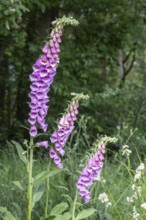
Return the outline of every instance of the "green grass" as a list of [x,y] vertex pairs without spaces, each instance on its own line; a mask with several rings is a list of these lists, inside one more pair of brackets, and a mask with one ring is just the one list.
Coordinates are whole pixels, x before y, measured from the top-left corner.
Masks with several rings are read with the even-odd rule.
[[[86,220],[105,220],[103,219],[112,220],[132,220],[133,206],[136,205],[138,212],[142,214],[140,220],[144,220],[146,217],[144,209],[140,208],[140,204],[146,201],[144,195],[146,191],[144,186],[145,180],[144,175],[142,181],[135,184],[142,186],[142,195],[134,204],[126,202],[126,197],[131,195],[133,192],[131,188],[133,181],[134,171],[136,167],[140,162],[138,158],[136,160],[136,164],[128,165],[128,161],[126,157],[122,157],[118,151],[108,158],[105,159],[105,164],[100,177],[106,181],[96,181],[91,189],[92,193],[92,198],[88,204],[84,204],[81,198],[78,195],[78,201],[76,205],[76,213],[77,213],[86,208],[94,208],[98,211]],[[8,152],[4,151],[1,153],[0,172],[1,176],[0,181],[0,206],[5,207],[19,220],[26,220],[27,212],[27,170],[14,151],[9,149]],[[48,207],[48,213],[56,205],[62,202],[67,202],[69,205],[68,211],[72,210],[72,203],[74,199],[76,189],[75,185],[78,178],[79,174],[82,169],[79,165],[80,163],[80,159],[85,157],[84,153],[75,147],[71,148],[69,144],[66,148],[66,157],[64,160],[64,170],[50,178],[49,202]],[[42,159],[37,151],[37,155],[35,158],[33,170],[33,177],[42,171],[47,169],[48,161],[46,158]],[[37,202],[33,210],[33,219],[36,220],[43,216],[45,207],[45,193],[42,198]],[[104,192],[108,194],[112,206],[106,209],[104,204],[101,203],[98,199],[99,194]],[[13,181],[20,181],[20,185],[18,187],[18,183]],[[52,163],[51,170],[54,166]],[[129,158],[133,158],[131,154]]]

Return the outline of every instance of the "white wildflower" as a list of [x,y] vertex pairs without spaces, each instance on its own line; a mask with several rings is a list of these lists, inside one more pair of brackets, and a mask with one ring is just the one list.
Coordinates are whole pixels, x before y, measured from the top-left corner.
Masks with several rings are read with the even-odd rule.
[[109,199],[107,194],[105,193],[101,193],[103,194],[100,194],[98,198],[102,203],[106,203],[109,202]]
[[128,149],[124,149],[126,150],[123,150],[122,154],[123,156],[126,155],[128,157],[132,152],[132,151]]
[[134,183],[132,186],[132,190],[135,190],[135,186],[136,187]]
[[141,194],[141,190],[142,190],[141,186],[138,186],[136,189],[138,195],[140,196]]
[[[142,188],[141,186],[135,186],[133,183],[132,188],[135,192],[134,191],[133,197],[137,199],[138,197],[139,195],[140,197]],[[134,187],[133,188],[133,186],[134,186]]]
[[142,172],[144,169],[145,168],[144,163],[141,163],[136,170],[136,173],[134,177],[134,181],[136,181],[141,178],[142,174]]
[[141,172],[139,172],[135,174],[134,179],[135,182],[139,179],[141,178]]
[[109,200],[108,195],[105,193],[101,193],[98,198],[102,203],[105,203],[105,205],[107,208],[112,205],[110,201]]
[[128,203],[130,203],[134,202],[133,197],[128,197],[128,195],[126,199]]
[[127,145],[123,145],[122,149],[124,150],[125,149],[129,149],[129,146]]
[[145,209],[146,211],[146,202],[142,204],[141,203],[141,207]]
[[138,220],[140,215],[136,210],[136,207],[134,205],[133,210],[133,219]]
[[143,171],[145,167],[144,164],[145,163],[141,163],[136,170],[137,174],[139,171]]
[[132,195],[132,199],[133,198],[137,200],[138,198],[138,196],[136,192]]
[[123,157],[125,155],[128,157],[132,152],[133,151],[129,150],[129,146],[128,145],[124,145],[122,148],[122,153]]

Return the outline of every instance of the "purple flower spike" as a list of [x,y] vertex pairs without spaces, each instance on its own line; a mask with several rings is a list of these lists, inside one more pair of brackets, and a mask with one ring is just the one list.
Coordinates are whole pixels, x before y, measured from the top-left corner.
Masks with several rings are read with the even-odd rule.
[[35,137],[37,135],[37,131],[36,126],[32,125],[34,126],[31,126],[30,131],[29,133],[31,137]]
[[93,183],[93,182],[99,175],[102,169],[103,165],[104,155],[106,151],[106,147],[105,144],[101,144],[98,149],[98,150],[93,157],[89,159],[88,163],[84,169],[83,170],[78,180],[76,185],[80,196],[83,197],[85,203],[89,202],[89,201],[91,197],[90,191],[88,189]]
[[[64,156],[65,152],[64,149],[63,149],[71,133],[74,128],[74,122],[77,118],[76,116],[78,113],[77,109],[79,106],[78,101],[72,101],[69,107],[69,112],[61,118],[58,124],[58,126],[57,130],[53,132],[50,138],[51,142],[52,143],[53,143],[55,150],[62,156]],[[59,168],[63,168],[61,166],[59,167],[57,164],[57,160],[54,159],[54,162]],[[51,149],[50,157],[52,157],[52,151]]]
[[57,154],[52,147],[51,149],[50,147],[50,153],[49,151],[50,155],[50,159],[51,157],[54,161],[54,162],[58,168],[61,168],[59,169],[63,168],[63,163],[62,165],[61,160]]
[[37,145],[45,148],[48,148],[48,141],[40,141],[42,142],[38,142]]
[[[45,122],[45,116],[47,115],[48,105],[47,107],[48,97],[48,92],[50,91],[50,87],[53,81],[53,79],[56,74],[56,70],[59,62],[59,58],[58,54],[60,51],[60,43],[61,41],[59,40],[62,34],[63,25],[58,27],[56,23],[56,28],[55,26],[51,33],[51,38],[49,43],[45,44],[42,50],[43,55],[39,58],[37,60],[33,66],[33,71],[30,75],[31,86],[30,87],[31,90],[29,94],[30,100],[30,101],[29,105],[31,110],[30,111],[28,122],[29,122],[31,127],[29,132],[31,137],[35,137],[37,134],[37,126],[41,128],[45,133],[46,131],[48,126]],[[32,118],[32,112],[35,112],[35,116],[34,118],[34,114]]]
[[48,44],[47,44],[43,47],[42,51],[45,55],[47,53],[49,49]]

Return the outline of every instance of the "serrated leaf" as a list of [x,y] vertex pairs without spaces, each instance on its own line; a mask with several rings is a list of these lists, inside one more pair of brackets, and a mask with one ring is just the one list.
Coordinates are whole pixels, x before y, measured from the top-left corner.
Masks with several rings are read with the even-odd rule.
[[68,208],[68,204],[65,202],[61,202],[63,203],[58,204],[54,207],[53,208],[50,214],[51,215],[52,215],[56,216],[61,214]]
[[45,184],[43,183],[39,184],[38,186],[33,193],[32,204],[32,209],[35,205],[37,201],[38,202],[41,198],[42,197],[45,190]]
[[25,190],[24,189],[21,184],[20,181],[13,181],[11,182],[21,190]]
[[4,220],[16,220],[16,218],[12,215],[10,211],[6,210],[8,209],[4,207],[0,207],[0,213],[1,211],[4,215],[5,213]]
[[97,209],[92,208],[88,208],[88,209],[83,210],[77,215],[76,220],[85,219],[90,216],[97,211],[95,210]]
[[23,153],[24,151],[20,144],[18,142],[14,141],[11,142],[15,145],[15,146],[19,157],[22,162],[26,165],[28,164],[28,161],[26,157]]

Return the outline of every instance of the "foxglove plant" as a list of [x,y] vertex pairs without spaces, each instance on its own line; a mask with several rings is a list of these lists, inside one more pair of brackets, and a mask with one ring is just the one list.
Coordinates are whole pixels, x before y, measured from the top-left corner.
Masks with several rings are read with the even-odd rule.
[[[30,87],[31,90],[29,94],[30,100],[29,104],[30,108],[29,118],[28,120],[30,124],[30,132],[29,130],[30,138],[30,145],[28,149],[29,153],[28,172],[29,176],[28,181],[28,220],[31,220],[32,204],[33,178],[32,180],[33,158],[33,151],[34,147],[39,145],[34,145],[33,139],[37,136],[38,128],[41,128],[46,133],[48,125],[45,121],[45,118],[47,114],[49,108],[47,104],[49,101],[48,92],[50,91],[50,87],[56,74],[56,70],[59,63],[59,57],[61,38],[64,25],[71,25],[75,26],[79,23],[71,17],[67,18],[64,16],[63,18],[55,20],[52,24],[54,27],[51,33],[49,42],[45,44],[42,50],[42,54],[37,60],[33,66],[33,71],[30,75],[31,86]],[[47,148],[47,140],[39,143],[40,146]]]
[[56,70],[59,63],[59,57],[61,38],[64,25],[70,24],[73,25],[77,25],[78,23],[76,20],[70,17],[70,18],[63,17],[62,19],[58,19],[51,23],[55,26],[54,27],[51,32],[50,37],[50,41],[44,45],[43,49],[42,50],[42,54],[37,60],[33,66],[33,71],[30,75],[31,86],[30,87],[31,90],[29,94],[30,100],[30,105],[29,103],[30,109],[29,118],[28,120],[30,124],[30,132],[29,132],[31,137],[35,137],[37,134],[37,126],[43,130],[45,133],[47,130],[48,126],[45,121],[45,118],[47,114],[48,108],[49,108],[47,104],[49,101],[48,93],[50,90],[50,85],[52,84],[54,77],[56,74]]
[[[59,121],[58,124],[57,130],[54,131],[51,136],[50,139],[52,146],[49,151],[50,158],[52,158],[53,159],[56,166],[60,169],[64,168],[63,167],[63,165],[61,161],[61,156],[64,156],[65,153],[64,148],[67,141],[71,133],[74,128],[74,123],[77,119],[78,110],[79,104],[79,100],[82,99],[87,99],[90,97],[87,95],[72,93],[72,94],[74,97],[70,103],[66,111],[66,112]],[[45,212],[45,217],[49,216],[48,215],[48,202],[49,182],[49,177],[47,177],[46,182],[46,193]],[[48,146],[48,141],[43,141],[36,144],[39,146],[41,146],[47,148]],[[49,161],[48,167],[48,171],[49,171],[50,163]]]
[[[93,184],[94,180],[96,180],[99,176],[102,170],[103,166],[104,157],[106,152],[106,147],[107,143],[114,143],[118,140],[115,138],[113,138],[105,136],[106,137],[101,138],[101,140],[96,140],[94,144],[93,145],[93,154],[90,158],[78,179],[76,186],[77,188],[76,193],[73,204],[72,211],[72,220],[76,220],[77,218],[75,215],[76,206],[77,202],[78,194],[82,197],[85,203],[89,202],[90,198],[91,198],[91,194],[89,190],[89,189]],[[95,211],[94,209],[93,212]]]
[[[106,143],[108,142],[112,142],[112,143],[116,142],[116,138],[104,137],[97,145],[96,141],[94,145],[95,150],[95,154],[90,158],[87,164],[83,170],[79,178],[78,179],[76,186],[78,190],[80,196],[83,197],[85,203],[89,202],[90,198],[91,198],[91,194],[89,190],[89,186],[90,188],[93,184],[93,181],[99,176],[102,170],[104,162],[103,163],[106,151]],[[98,144],[98,149],[97,151],[97,146]]]
[[[74,94],[75,96],[71,102],[68,107],[67,113],[65,113],[61,119],[59,121],[57,129],[52,134],[50,139],[52,144],[53,144],[54,148],[52,146],[50,149],[50,156],[54,161],[54,162],[58,168],[63,168],[63,164],[61,162],[60,156],[64,156],[65,153],[64,148],[65,145],[71,133],[74,128],[74,123],[77,119],[78,110],[79,104],[79,100],[82,99],[87,99],[89,98],[88,95],[78,94]],[[58,155],[59,153],[59,157]]]
[[[33,71],[30,75],[31,86],[30,87],[31,90],[29,94],[30,100],[29,104],[30,108],[29,118],[30,128],[29,132],[30,136],[30,140],[29,147],[26,142],[27,149],[27,158],[25,158],[27,162],[28,180],[28,220],[31,220],[33,206],[38,199],[36,195],[38,192],[32,196],[35,184],[45,178],[46,178],[46,193],[45,214],[44,216],[46,220],[48,217],[48,203],[49,199],[48,195],[49,185],[49,177],[48,173],[49,171],[50,163],[49,163],[47,172],[40,174],[33,178],[32,179],[33,163],[33,151],[35,147],[41,146],[48,149],[48,140],[41,141],[34,145],[34,139],[37,135],[39,128],[46,132],[48,126],[45,120],[47,113],[49,108],[47,104],[49,101],[48,92],[50,91],[50,87],[56,74],[56,70],[59,63],[59,57],[61,38],[64,25],[70,24],[73,25],[77,25],[78,23],[75,19],[63,17],[62,19],[58,19],[52,23],[54,27],[51,33],[50,41],[44,45],[42,50],[42,54],[37,60],[33,66]],[[54,160],[55,165],[59,168],[63,168],[61,158],[65,153],[64,147],[70,135],[74,128],[74,124],[77,119],[78,110],[79,106],[79,101],[82,99],[86,99],[90,98],[86,95],[73,93],[74,97],[71,102],[66,112],[59,121],[56,130],[52,134],[50,138],[52,145],[49,151],[50,158]],[[83,198],[85,203],[89,201],[91,196],[90,195],[89,187],[93,184],[93,182],[98,176],[102,170],[104,157],[106,150],[106,143],[115,141],[116,140],[111,138],[105,137],[99,144],[99,148],[94,155],[87,164],[78,180],[76,185],[79,193]],[[77,191],[76,196],[73,204],[72,219],[76,219],[75,216],[75,208],[77,197]],[[97,144],[94,145],[97,147]]]
[[93,157],[91,157],[86,166],[83,170],[80,177],[79,178],[76,185],[78,189],[79,195],[83,197],[85,203],[87,203],[90,199],[91,198],[90,191],[87,189],[91,186],[92,186],[94,179],[98,177],[99,176],[103,166],[104,156],[106,151],[106,147],[105,144],[101,144],[98,149],[98,150]]

